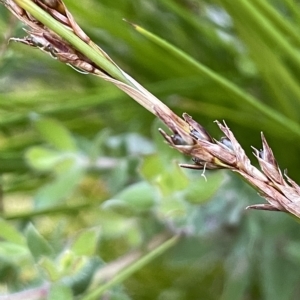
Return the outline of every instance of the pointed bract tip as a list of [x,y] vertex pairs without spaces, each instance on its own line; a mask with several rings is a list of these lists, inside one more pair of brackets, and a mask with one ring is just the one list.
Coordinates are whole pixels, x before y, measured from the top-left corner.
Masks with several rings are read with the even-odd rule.
[[138,25],[132,22],[127,20],[128,19],[123,18],[122,20],[127,23],[134,27],[135,29],[139,26]]

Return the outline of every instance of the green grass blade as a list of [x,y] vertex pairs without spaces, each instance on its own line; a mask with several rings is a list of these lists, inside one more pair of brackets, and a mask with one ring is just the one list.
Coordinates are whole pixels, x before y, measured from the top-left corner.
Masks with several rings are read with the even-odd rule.
[[[291,119],[298,122],[299,116],[297,113],[297,107],[299,107],[300,96],[299,71],[299,63],[295,62],[287,52],[279,44],[283,40],[289,49],[298,53],[295,40],[288,31],[291,25],[281,17],[282,20],[278,23],[279,13],[269,5],[260,3],[261,4],[251,6],[252,10],[247,6],[242,6],[239,2],[235,5],[228,1],[222,1],[222,4],[232,18],[234,22],[240,37],[245,43],[249,50],[258,70],[263,78],[262,84],[266,84],[272,94],[272,107],[275,107]],[[256,19],[252,17],[253,11],[265,22],[260,22]],[[276,32],[277,40],[271,37],[271,32]],[[282,24],[286,24],[284,30]]]
[[[243,0],[234,3],[234,9],[237,15],[239,15],[248,26],[254,31],[259,32],[260,37],[265,40],[267,44],[272,45],[274,48],[279,50],[295,64],[300,70],[300,55],[298,51],[294,48],[291,45],[288,41],[279,31],[274,29],[274,28],[267,18],[264,17],[251,1]],[[225,5],[232,7],[232,2],[226,0],[221,3],[228,3]]]
[[242,101],[248,104],[258,110],[259,112],[283,127],[288,130],[295,135],[299,137],[300,135],[300,126],[295,122],[286,117],[275,110],[267,106],[252,96],[246,93],[241,89],[237,86],[225,78],[219,75],[205,66],[198,62],[181,50],[172,45],[165,40],[162,39],[152,33],[137,25],[133,24],[134,28],[144,36],[151,41],[166,50],[170,54],[174,56],[178,60],[177,62],[184,65],[188,65],[192,67],[202,76],[208,77],[212,80],[219,86],[223,88],[225,92],[232,96],[235,100]]
[[128,278],[134,273],[141,269],[146,265],[152,261],[157,257],[165,252],[171,248],[179,241],[180,237],[178,235],[173,237],[166,241],[162,244],[128,267],[112,278],[110,281],[94,290],[81,300],[91,300],[98,299],[101,295],[114,286],[121,283]]
[[289,42],[291,43],[295,43],[298,48],[300,45],[300,38],[299,34],[293,25],[289,22],[287,18],[283,18],[283,16],[279,14],[277,10],[271,5],[266,1],[255,0],[251,3],[256,6],[255,7],[257,11],[262,14],[262,17],[268,19],[272,24],[278,33],[278,34],[281,33],[282,38],[287,37],[289,37]]
[[299,8],[298,3],[297,3],[293,0],[286,0],[284,1],[286,5],[289,9],[291,14],[294,18],[294,19],[298,24],[299,26],[300,22],[300,12]]

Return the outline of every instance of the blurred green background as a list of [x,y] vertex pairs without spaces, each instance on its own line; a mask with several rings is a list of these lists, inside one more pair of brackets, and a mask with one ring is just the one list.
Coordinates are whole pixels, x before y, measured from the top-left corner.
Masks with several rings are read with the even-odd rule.
[[[39,51],[14,42],[7,43],[8,37],[24,37],[23,27],[1,6],[0,121],[0,164],[2,195],[0,201],[0,295],[32,288],[35,292],[50,282],[49,299],[144,299],[174,300],[179,299],[266,300],[299,299],[300,269],[300,234],[298,222],[287,214],[244,210],[247,205],[265,202],[257,193],[237,176],[226,171],[206,171],[207,182],[199,171],[183,170],[178,167],[178,162],[190,162],[190,158],[181,156],[164,143],[157,129],[163,125],[147,111],[113,86],[89,75],[83,75]],[[222,136],[213,120],[225,120],[253,161],[251,146],[261,148],[260,132],[263,131],[282,169],[288,169],[289,176],[300,183],[300,132],[299,121],[300,95],[300,8],[298,2],[290,0],[278,1],[243,0],[237,1],[162,0],[158,1],[99,0],[73,1],[64,1],[77,21],[91,38],[107,52],[117,64],[177,113],[188,112],[217,139]],[[135,23],[169,43],[154,39],[140,33],[122,19]],[[172,248],[166,241],[179,235],[180,239],[173,239]],[[177,54],[176,47],[186,54]]]

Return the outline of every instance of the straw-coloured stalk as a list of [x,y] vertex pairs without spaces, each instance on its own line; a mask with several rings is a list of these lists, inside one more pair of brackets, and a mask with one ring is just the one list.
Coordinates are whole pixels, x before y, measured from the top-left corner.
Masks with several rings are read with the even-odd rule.
[[181,152],[192,157],[194,164],[188,165],[182,163],[181,167],[196,169],[227,169],[239,173],[244,179],[258,190],[261,196],[267,200],[269,204],[260,204],[246,207],[256,209],[288,212],[300,218],[300,187],[290,178],[286,174],[282,175],[272,151],[262,133],[262,150],[254,149],[254,154],[260,164],[261,171],[254,167],[233,134],[225,123],[216,122],[225,137],[218,141],[212,138],[202,126],[192,119],[188,114],[184,113],[182,119],[175,114],[163,103],[117,66],[114,62],[103,50],[93,43],[87,35],[83,32],[61,0],[37,0],[33,1],[27,0],[0,0],[4,5],[18,18],[29,27],[26,38],[17,38],[11,39],[30,46],[39,48],[53,57],[71,66],[80,72],[92,74],[112,83],[122,90],[164,122],[172,132],[171,136],[159,128],[160,133],[171,146]]

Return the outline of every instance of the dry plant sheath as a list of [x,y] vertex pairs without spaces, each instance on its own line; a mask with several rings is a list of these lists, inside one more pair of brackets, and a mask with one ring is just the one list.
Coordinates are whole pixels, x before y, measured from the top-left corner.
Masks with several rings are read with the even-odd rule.
[[212,138],[202,126],[192,119],[188,114],[184,113],[182,119],[175,114],[164,104],[117,66],[114,62],[103,50],[93,43],[78,25],[69,11],[61,0],[0,0],[15,16],[28,26],[30,30],[25,30],[28,35],[24,38],[12,38],[12,40],[40,49],[53,57],[83,73],[92,74],[114,84],[163,121],[172,132],[171,136],[159,128],[160,133],[171,146],[181,152],[192,157],[194,164],[190,165],[182,164],[181,167],[196,169],[227,169],[239,173],[244,179],[258,190],[261,196],[267,200],[269,204],[261,204],[249,206],[246,208],[288,212],[300,218],[300,187],[290,178],[286,174],[282,175],[272,151],[262,133],[262,150],[254,149],[254,155],[258,160],[261,170],[253,166],[233,134],[225,123],[216,122],[225,137],[218,141]]

